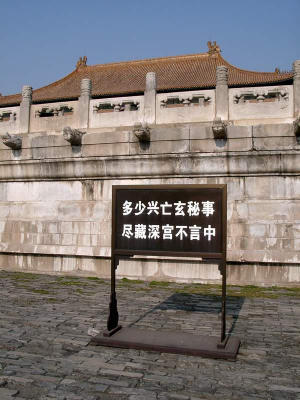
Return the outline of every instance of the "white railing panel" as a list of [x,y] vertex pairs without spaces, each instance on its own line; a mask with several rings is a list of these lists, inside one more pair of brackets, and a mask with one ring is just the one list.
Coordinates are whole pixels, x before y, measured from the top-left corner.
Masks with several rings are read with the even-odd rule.
[[198,90],[196,91],[191,91],[168,93],[162,93],[157,95],[156,110],[156,121],[158,124],[171,123],[179,123],[200,122],[211,121],[214,119],[215,109],[215,90]]
[[229,119],[232,120],[259,119],[280,118],[286,118],[293,117],[293,85],[285,85],[283,86],[268,86],[248,88],[235,88],[229,89]]
[[94,99],[90,101],[89,120],[89,127],[92,128],[113,127],[124,126],[131,126],[143,122],[144,106],[144,96],[134,96],[130,97],[120,97],[101,99]]
[[10,134],[14,134],[19,133],[19,123],[20,107],[16,106],[17,107],[12,107],[0,108],[0,134],[4,134],[8,132]]
[[30,127],[30,132],[37,132],[51,130],[62,130],[64,127],[69,126],[73,128],[78,128],[78,101],[65,101],[67,102],[62,102],[42,104],[34,104],[31,106]]

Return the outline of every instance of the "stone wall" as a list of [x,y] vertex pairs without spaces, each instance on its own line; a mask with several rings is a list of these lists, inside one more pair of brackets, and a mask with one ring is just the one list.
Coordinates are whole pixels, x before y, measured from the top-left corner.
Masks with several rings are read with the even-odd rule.
[[[0,268],[57,273],[86,274],[110,277],[111,188],[115,184],[228,184],[228,277],[230,283],[281,284],[300,284],[300,278],[300,169],[298,161],[300,146],[292,124],[285,124],[237,126],[231,125],[227,126],[227,139],[215,139],[211,125],[206,123],[150,125],[150,142],[139,142],[131,128],[87,129],[83,137],[81,146],[72,146],[63,138],[62,131],[56,130],[22,134],[22,150],[12,150],[0,142]],[[195,260],[169,260],[144,258],[122,261],[118,269],[119,276],[145,279],[205,282],[219,282],[221,278],[216,265],[201,265]]]

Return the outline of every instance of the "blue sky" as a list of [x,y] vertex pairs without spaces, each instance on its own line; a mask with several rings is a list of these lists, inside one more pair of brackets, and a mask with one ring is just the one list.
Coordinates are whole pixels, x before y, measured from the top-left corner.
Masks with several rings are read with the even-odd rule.
[[300,58],[300,31],[299,27],[300,7],[300,0],[146,0],[90,0],[82,1],[74,0],[56,1],[16,0],[12,2],[2,2],[0,18],[1,49],[0,76],[0,92],[4,95],[20,92],[23,85],[28,84],[35,89],[62,78],[74,69],[79,56],[87,56],[89,65],[128,60],[206,52],[207,42],[216,40],[221,48],[223,57],[232,64],[243,69],[262,71],[274,71],[275,67],[285,70],[291,70],[293,61]]

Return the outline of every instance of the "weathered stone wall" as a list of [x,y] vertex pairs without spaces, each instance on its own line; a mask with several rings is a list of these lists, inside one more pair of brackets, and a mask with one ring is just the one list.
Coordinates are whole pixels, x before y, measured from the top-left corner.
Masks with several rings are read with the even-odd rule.
[[[291,124],[244,126],[227,126],[227,139],[215,139],[210,124],[170,124],[161,126],[155,125],[150,129],[151,143],[140,143],[130,128],[100,129],[89,129],[83,137],[82,146],[72,146],[64,139],[61,131],[22,134],[23,145],[21,150],[10,150],[0,142],[0,269],[18,269],[51,273],[84,273],[108,277],[109,273],[111,214],[111,186],[115,184],[199,184],[228,183],[228,279],[232,283],[279,284],[300,283],[300,168],[298,163],[300,146]],[[144,279],[211,282],[220,280],[218,269],[212,265],[199,265],[197,261],[149,259],[122,261],[118,269],[119,275]]]

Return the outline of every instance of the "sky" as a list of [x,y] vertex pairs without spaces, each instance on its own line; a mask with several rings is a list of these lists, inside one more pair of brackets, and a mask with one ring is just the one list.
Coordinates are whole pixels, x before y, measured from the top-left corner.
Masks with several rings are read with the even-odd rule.
[[291,70],[293,61],[300,58],[300,0],[146,0],[63,0],[52,0],[47,2],[32,0],[1,1],[0,25],[1,49],[0,76],[0,94],[5,95],[19,93],[23,85],[30,85],[35,89],[46,85],[64,77],[75,69],[76,63],[80,56],[87,56],[87,64],[91,65],[139,59],[189,54],[207,52],[207,41],[216,41],[222,51],[222,55],[228,62],[242,69],[261,71],[274,71],[277,66],[281,70]]

